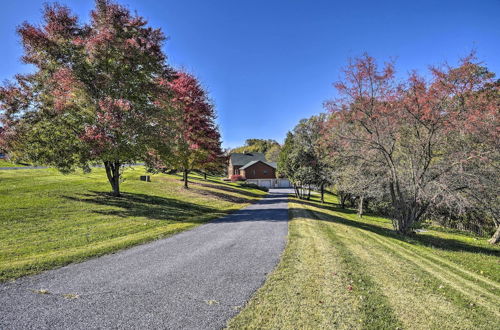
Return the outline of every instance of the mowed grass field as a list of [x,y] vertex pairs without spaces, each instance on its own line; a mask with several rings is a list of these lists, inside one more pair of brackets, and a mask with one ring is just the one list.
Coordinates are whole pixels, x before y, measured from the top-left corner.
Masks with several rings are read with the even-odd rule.
[[266,194],[260,190],[240,187],[236,184],[224,182],[211,177],[206,181],[196,176],[190,176],[190,190],[183,189],[180,176],[159,174],[152,176],[152,182],[139,181],[139,176],[145,174],[144,167],[139,166],[126,169],[122,186],[123,197],[112,197],[109,193],[111,187],[107,181],[104,169],[95,167],[90,174],[79,173],[63,175],[53,169],[25,170],[0,170],[0,281],[12,279],[110,252],[148,241],[165,237],[191,228],[245,206]]
[[433,230],[420,233],[410,240],[394,234],[389,219],[366,215],[361,219],[351,210],[342,210],[336,206],[334,196],[329,196],[330,203],[323,205],[317,201],[300,201],[293,198],[289,204],[290,209],[289,240],[281,261],[264,285],[249,302],[239,315],[229,322],[229,328],[278,329],[500,329],[500,247],[489,245],[485,239],[457,233]]
[[14,163],[9,161],[5,159],[0,159],[0,167],[24,167],[25,165]]

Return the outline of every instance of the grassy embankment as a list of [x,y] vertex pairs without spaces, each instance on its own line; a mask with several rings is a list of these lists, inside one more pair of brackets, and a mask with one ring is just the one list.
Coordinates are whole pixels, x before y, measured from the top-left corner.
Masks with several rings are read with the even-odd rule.
[[320,329],[324,328],[387,329],[405,328],[412,329],[497,329],[500,323],[500,247],[489,245],[485,239],[464,234],[433,230],[421,233],[411,239],[398,236],[392,231],[390,220],[372,215],[359,219],[353,210],[343,210],[337,207],[335,196],[328,196],[329,203],[323,205],[316,200],[308,201],[291,200],[288,244],[280,263],[262,287],[237,317],[230,321],[229,328]]
[[25,165],[14,163],[4,159],[0,159],[0,167],[24,167],[27,165]]
[[183,189],[179,176],[158,174],[152,177],[152,182],[139,181],[139,176],[144,173],[143,166],[126,169],[122,186],[123,196],[118,198],[109,195],[110,187],[102,168],[93,169],[91,174],[77,173],[64,176],[53,169],[43,170],[10,170],[0,171],[0,281],[6,280],[52,268],[167,236],[191,228],[240,208],[266,194],[258,189],[242,188],[236,184],[223,182],[214,177],[206,181],[200,177],[191,176],[190,190]]

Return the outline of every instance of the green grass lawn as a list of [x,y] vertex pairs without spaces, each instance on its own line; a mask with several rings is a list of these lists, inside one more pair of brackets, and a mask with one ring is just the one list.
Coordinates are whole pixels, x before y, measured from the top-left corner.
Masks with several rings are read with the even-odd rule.
[[33,170],[0,171],[0,280],[2,281],[56,267],[170,235],[191,228],[240,208],[262,197],[265,193],[257,189],[241,188],[237,184],[223,182],[210,176],[207,181],[198,176],[191,176],[190,190],[183,189],[180,176],[159,174],[152,176],[152,182],[139,181],[139,176],[145,173],[143,167],[132,167],[125,171],[121,198],[109,195],[110,187],[103,168],[96,168],[89,174],[79,173],[63,175],[53,169]]
[[0,159],[0,167],[23,167],[27,165],[25,165],[19,164],[11,162],[5,159]]
[[498,329],[500,322],[500,247],[490,245],[482,238],[435,230],[426,231],[410,239],[394,234],[389,219],[373,216],[364,216],[361,220],[353,210],[342,210],[336,206],[334,196],[328,196],[330,203],[323,205],[316,200],[308,201],[291,200],[288,244],[277,268],[238,316],[229,322],[229,328],[300,329],[349,328],[362,329]]

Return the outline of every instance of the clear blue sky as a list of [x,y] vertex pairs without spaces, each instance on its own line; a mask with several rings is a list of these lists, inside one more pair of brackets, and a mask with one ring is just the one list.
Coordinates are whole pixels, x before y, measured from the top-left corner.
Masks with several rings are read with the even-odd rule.
[[[196,74],[207,88],[216,104],[225,147],[234,147],[242,144],[246,138],[270,138],[282,141],[286,133],[301,119],[322,112],[322,102],[336,94],[331,84],[339,77],[339,70],[349,58],[367,52],[380,60],[396,57],[398,72],[405,73],[412,69],[424,72],[429,64],[438,64],[447,61],[453,63],[474,48],[480,57],[494,73],[500,74],[500,0],[372,1],[250,0],[121,0],[119,2],[147,18],[152,26],[161,28],[170,38],[165,47],[170,63],[177,67],[182,67]],[[20,63],[21,48],[14,28],[23,21],[40,22],[43,0],[2,1],[0,16],[0,36],[2,43],[0,67],[0,80],[9,79],[15,74],[30,69]],[[89,11],[93,5],[93,0],[61,0],[78,14],[82,20],[87,20]]]

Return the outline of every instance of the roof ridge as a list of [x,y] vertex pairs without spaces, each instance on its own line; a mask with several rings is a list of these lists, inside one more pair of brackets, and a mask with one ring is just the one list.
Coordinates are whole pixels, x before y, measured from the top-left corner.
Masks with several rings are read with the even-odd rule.
[[271,167],[276,168],[276,167],[273,162],[269,162],[266,160],[253,160],[245,164],[240,168],[243,169],[244,169],[249,167],[253,165],[258,162],[261,162]]

